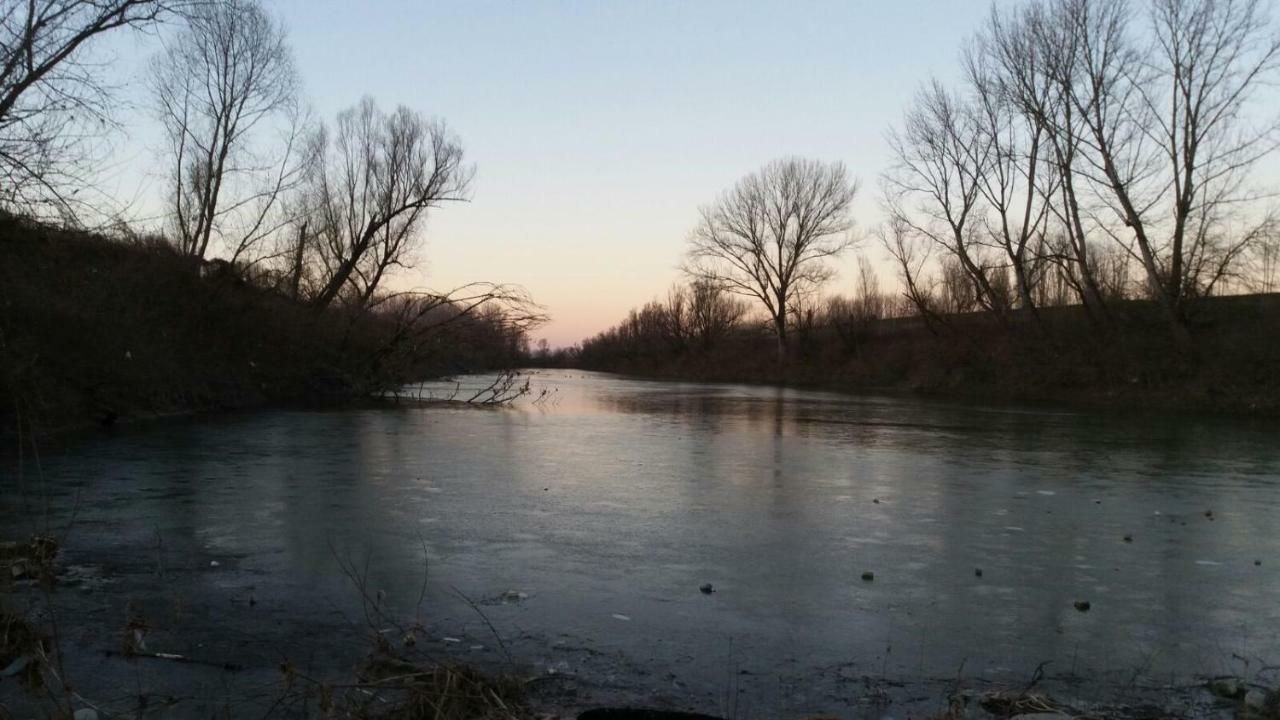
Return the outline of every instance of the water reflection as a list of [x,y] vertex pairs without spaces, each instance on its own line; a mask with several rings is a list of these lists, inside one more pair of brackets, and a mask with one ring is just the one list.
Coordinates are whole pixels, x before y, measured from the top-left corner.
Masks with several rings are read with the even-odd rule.
[[[172,552],[236,558],[237,581],[277,595],[302,620],[317,612],[316,597],[338,606],[349,589],[336,570],[335,553],[369,557],[373,582],[404,607],[419,593],[423,542],[434,563],[428,590],[432,622],[454,635],[476,620],[451,594],[452,585],[479,599],[518,588],[530,601],[488,609],[530,661],[543,658],[556,637],[677,676],[712,693],[721,684],[728,651],[760,673],[816,677],[835,667],[947,678],[963,662],[971,675],[1022,677],[1046,659],[1061,671],[1103,672],[1142,667],[1149,673],[1213,673],[1237,656],[1275,660],[1280,656],[1280,562],[1274,519],[1280,509],[1280,455],[1274,426],[1206,419],[1158,419],[927,403],[772,388],[635,381],[585,373],[542,373],[534,381],[555,389],[555,401],[500,411],[430,408],[232,415],[129,429],[58,452],[45,467],[56,500],[83,493],[79,533],[90,557],[152,546],[158,533]],[[1073,609],[1075,599],[1091,600],[1089,614]],[[711,597],[696,591],[706,581],[718,588]],[[19,513],[6,503],[5,523]]]

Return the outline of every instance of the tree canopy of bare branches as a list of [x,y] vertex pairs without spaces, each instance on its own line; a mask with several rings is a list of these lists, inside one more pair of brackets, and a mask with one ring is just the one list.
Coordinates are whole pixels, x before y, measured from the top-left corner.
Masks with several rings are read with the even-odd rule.
[[306,113],[298,96],[298,80],[283,30],[256,0],[217,0],[194,7],[186,27],[152,63],[152,94],[167,136],[171,183],[168,201],[173,239],[183,253],[202,260],[211,250],[211,242],[218,241],[235,264],[285,225],[282,196],[301,181],[315,148],[308,138]]
[[1017,164],[1029,190],[1034,188],[1040,197],[1026,196],[1024,208],[1031,211],[1039,201],[1040,234],[1032,261],[1038,265],[1037,284],[1045,281],[1046,267],[1057,268],[1051,283],[1070,287],[1088,311],[1097,315],[1105,311],[1093,250],[1101,243],[1089,237],[1093,228],[1083,144],[1084,130],[1079,113],[1068,99],[1070,87],[1061,81],[1061,68],[1071,64],[1076,53],[1068,30],[1058,21],[1055,6],[1045,2],[1031,2],[1002,9],[995,5],[978,35],[969,62],[971,80],[984,104],[992,93],[1012,113],[1020,117],[1030,145],[1024,162]]
[[[964,59],[968,83],[973,90],[973,108],[977,143],[987,163],[980,168],[978,188],[987,210],[983,215],[985,241],[1002,251],[1014,277],[1018,305],[1035,313],[1034,294],[1042,274],[1045,228],[1050,217],[1049,200],[1054,196],[1057,178],[1047,146],[1047,122],[1035,108],[1044,104],[1047,83],[1035,80],[1037,56],[1033,53],[1022,60],[1032,65],[1024,73],[1005,64],[1006,54],[987,34],[979,37]],[[1001,30],[997,19],[995,31]]]
[[373,100],[367,97],[356,106],[339,114],[332,140],[324,142],[323,157],[308,192],[313,213],[307,223],[324,268],[324,281],[313,303],[325,308],[346,291],[355,303],[368,306],[387,272],[408,262],[429,210],[443,203],[468,200],[473,172],[464,162],[462,144],[442,121],[429,119],[403,106],[388,114],[381,111]]
[[745,301],[732,297],[714,282],[703,279],[696,279],[687,290],[688,299],[687,308],[689,332],[703,350],[710,349],[739,324],[748,311]]
[[1007,198],[1007,190],[991,179],[992,169],[1004,167],[991,159],[997,151],[995,136],[1001,132],[998,124],[983,128],[981,113],[966,99],[935,80],[923,87],[904,116],[902,131],[891,131],[889,138],[896,165],[883,176],[884,204],[901,229],[908,230],[932,241],[956,260],[956,268],[972,287],[971,295],[980,306],[1003,318],[1009,308],[993,286],[992,270],[980,242],[983,198],[998,193]]
[[89,171],[85,166],[89,141],[110,118],[109,93],[100,69],[85,54],[97,38],[122,28],[141,27],[157,21],[176,4],[153,0],[0,0],[0,204],[39,216],[51,212],[68,220],[74,217],[78,195]]
[[827,281],[833,272],[827,262],[853,246],[851,207],[858,185],[849,179],[844,163],[828,163],[798,158],[773,161],[760,170],[743,178],[717,201],[700,209],[701,220],[691,235],[686,270],[690,276],[758,300],[769,314],[777,339],[780,360],[786,357],[789,310],[800,295]]
[[1274,117],[1255,123],[1250,112],[1259,91],[1268,85],[1280,67],[1280,37],[1273,31],[1262,0],[1153,0],[1150,5],[1147,46],[1129,25],[1126,4],[1090,0],[1068,0],[1058,8],[1075,50],[1061,80],[1069,87],[1071,101],[1087,127],[1089,154],[1106,205],[1124,227],[1113,232],[1121,243],[1130,246],[1145,271],[1149,292],[1159,301],[1179,335],[1185,337],[1186,301],[1210,293],[1245,247],[1239,239],[1250,234],[1233,232],[1230,225],[1242,203],[1249,199],[1248,173],[1262,157],[1276,150],[1280,127]]
[[[1188,349],[1191,302],[1214,292],[1244,264],[1273,214],[1265,205],[1252,171],[1280,145],[1280,119],[1258,99],[1280,74],[1280,41],[1262,0],[1029,0],[1015,5],[995,7],[963,56],[966,73],[958,91],[933,82],[921,91],[899,129],[890,133],[897,164],[885,177],[885,202],[899,235],[904,231],[930,240],[943,251],[936,263],[955,304],[974,302],[1001,315],[1006,307],[1004,284],[1011,269],[1019,306],[1033,309],[1047,274],[1058,287],[1069,286],[1087,308],[1105,310],[1106,297],[1128,294],[1129,263],[1145,278],[1138,288],[1163,309],[1175,338]],[[910,249],[910,243],[893,242],[890,250]]]
[[916,233],[902,215],[891,211],[888,220],[876,230],[876,234],[893,263],[902,291],[903,298],[917,316],[922,318],[930,332],[936,334],[941,320],[936,311],[932,287],[927,283],[925,267],[932,257],[934,246],[930,241]]

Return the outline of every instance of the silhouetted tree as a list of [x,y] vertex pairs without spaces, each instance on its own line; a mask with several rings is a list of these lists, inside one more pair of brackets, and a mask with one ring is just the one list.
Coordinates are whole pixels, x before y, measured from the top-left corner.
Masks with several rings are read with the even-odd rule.
[[[978,173],[978,189],[985,206],[983,217],[986,233],[1003,253],[1013,274],[1018,304],[1035,314],[1035,285],[1039,278],[1039,251],[1050,214],[1049,203],[1055,192],[1056,175],[1051,172],[1053,165],[1046,162],[1046,123],[1040,114],[1027,108],[1016,79],[1007,78],[1002,71],[1000,50],[982,35],[965,56],[967,80],[972,96],[976,142],[985,156]],[[1040,94],[1028,102],[1042,103],[1046,82],[1029,90]],[[1037,60],[1033,54],[1024,61],[1033,63]]]
[[202,260],[209,253],[211,240],[221,241],[234,264],[283,227],[289,219],[282,211],[284,194],[300,182],[317,147],[307,139],[307,115],[299,99],[297,77],[284,32],[256,0],[213,0],[194,7],[188,25],[152,63],[152,93],[167,136],[171,183],[169,205],[173,238],[183,253]]
[[1259,225],[1256,230],[1257,237],[1250,247],[1248,273],[1244,282],[1245,287],[1254,292],[1280,292],[1280,218],[1272,215],[1269,222]]
[[779,361],[787,354],[787,325],[791,305],[800,293],[824,283],[832,272],[826,261],[848,250],[854,242],[850,209],[858,184],[850,181],[844,165],[797,158],[774,161],[740,181],[716,202],[701,209],[701,221],[691,235],[686,272],[694,278],[704,280],[735,293],[758,299],[768,313],[776,336]]
[[1247,246],[1242,241],[1253,233],[1232,232],[1232,221],[1243,222],[1238,209],[1250,196],[1247,175],[1260,159],[1275,149],[1280,129],[1274,117],[1258,124],[1249,113],[1260,89],[1268,87],[1280,65],[1280,43],[1259,0],[1156,0],[1150,4],[1151,45],[1146,48],[1133,32],[1129,5],[1105,0],[1061,0],[1055,6],[1065,60],[1055,65],[1058,81],[1086,128],[1089,160],[1096,172],[1098,193],[1119,223],[1102,226],[1124,246],[1132,245],[1134,256],[1145,271],[1148,291],[1162,307],[1176,338],[1187,347],[1191,341],[1186,321],[1187,301],[1210,293]]
[[[1081,117],[1067,97],[1071,88],[1060,81],[1058,68],[1074,62],[1070,33],[1057,22],[1053,8],[1045,2],[1032,2],[1003,9],[995,4],[975,44],[975,54],[980,57],[976,75],[988,96],[993,92],[1011,111],[1022,117],[1031,137],[1038,137],[1041,157],[1027,156],[1025,177],[1039,176],[1038,191],[1043,194],[1042,207],[1050,216],[1044,219],[1042,259],[1056,265],[1061,281],[1069,284],[1089,312],[1096,316],[1106,312],[1094,274],[1093,247],[1086,228],[1088,168],[1083,146],[1084,130]],[[1033,208],[1035,199],[1027,196],[1024,208]],[[1023,229],[1032,223],[1022,222]]]
[[891,212],[888,221],[876,231],[881,244],[894,262],[904,298],[913,310],[925,323],[930,332],[936,334],[942,321],[935,306],[932,288],[928,283],[925,269],[931,258],[932,243],[916,234],[901,214]]
[[313,302],[319,307],[328,306],[348,287],[354,301],[367,306],[388,270],[403,265],[418,241],[418,232],[429,210],[445,202],[467,200],[473,173],[463,162],[463,150],[458,140],[442,121],[430,120],[403,106],[386,115],[371,98],[364,98],[358,105],[339,114],[333,140],[324,144],[324,158],[311,190],[315,215],[310,218],[310,232],[315,234],[318,253],[323,260],[325,281]]
[[186,3],[179,0],[0,0],[0,204],[32,213],[48,208],[70,220],[74,215],[87,173],[88,142],[110,118],[110,94],[98,66],[86,59],[86,52],[95,40],[118,29],[143,26],[155,22],[172,9]]
[[694,280],[689,287],[688,313],[691,334],[696,338],[700,348],[705,351],[711,349],[736,328],[746,314],[748,309],[746,303],[733,297],[715,282],[704,278]]
[[949,275],[945,278],[958,293],[958,283],[972,284],[972,292],[962,291],[982,307],[1004,319],[1008,307],[991,285],[981,247],[977,242],[984,178],[994,152],[991,134],[982,132],[975,111],[964,99],[935,80],[922,89],[905,115],[902,130],[890,132],[890,142],[895,158],[895,166],[884,175],[885,206],[903,229],[929,239],[955,259],[954,271],[963,275]]

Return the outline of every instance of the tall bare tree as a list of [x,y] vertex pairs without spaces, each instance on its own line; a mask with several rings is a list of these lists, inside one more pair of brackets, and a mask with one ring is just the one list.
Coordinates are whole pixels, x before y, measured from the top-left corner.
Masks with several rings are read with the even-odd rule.
[[[1035,314],[1035,287],[1041,273],[1041,248],[1050,214],[1049,203],[1055,192],[1056,178],[1047,150],[1048,121],[1036,108],[1045,104],[1048,84],[1037,80],[1036,53],[1020,53],[1023,66],[1016,69],[1009,68],[1004,64],[1006,48],[989,34],[983,33],[965,55],[966,76],[973,97],[975,129],[978,135],[977,145],[985,150],[985,165],[980,168],[978,188],[991,217],[986,217],[987,233],[1004,254],[1011,268],[1019,305]],[[1024,76],[1030,76],[1032,84],[1028,87]]]
[[934,80],[920,91],[905,115],[902,130],[890,132],[889,138],[896,164],[883,176],[884,206],[911,231],[929,239],[952,255],[973,289],[972,296],[980,305],[1004,320],[1008,309],[1001,294],[995,291],[979,239],[985,174],[992,164],[992,133],[984,133],[978,122],[978,114],[966,100]]
[[776,160],[739,181],[716,202],[700,209],[701,221],[690,236],[686,272],[695,278],[759,300],[769,315],[776,336],[779,360],[785,359],[788,346],[788,317],[791,305],[801,294],[827,281],[833,272],[827,262],[853,246],[851,205],[859,186],[849,179],[844,163],[828,163],[798,158]]
[[[1059,70],[1074,64],[1075,50],[1070,33],[1058,20],[1058,11],[1048,2],[1036,1],[1008,7],[994,5],[974,44],[979,63],[970,63],[970,74],[981,98],[993,93],[1006,110],[1019,116],[1031,148],[1039,150],[1039,156],[1026,152],[1024,178],[1038,178],[1036,189],[1040,197],[1025,195],[1019,205],[1025,209],[1040,206],[1035,212],[1046,214],[1039,229],[1041,246],[1038,271],[1046,272],[1045,263],[1052,262],[1057,268],[1056,280],[1066,281],[1089,312],[1096,317],[1105,311],[1094,270],[1096,265],[1087,228],[1089,213],[1086,176],[1082,171],[1082,138],[1084,130],[1079,114],[1068,99],[1071,92],[1070,73]],[[1023,230],[1032,223],[1022,222]]]
[[169,202],[173,234],[183,253],[203,260],[217,240],[233,262],[239,261],[284,225],[281,197],[302,179],[313,145],[307,142],[307,114],[298,97],[297,76],[283,28],[272,19],[257,0],[211,0],[194,8],[187,27],[152,64],[152,89],[155,103],[167,134],[171,181]]
[[1275,34],[1260,0],[1152,0],[1148,17],[1150,47],[1132,26],[1132,15],[1126,3],[1097,0],[1059,0],[1057,22],[1065,28],[1073,62],[1061,68],[1071,103],[1085,125],[1089,159],[1099,193],[1121,227],[1101,225],[1131,251],[1146,273],[1148,289],[1165,312],[1173,332],[1184,345],[1190,343],[1186,314],[1188,301],[1211,292],[1244,249],[1241,239],[1253,235],[1228,230],[1240,207],[1250,198],[1249,175],[1260,159],[1276,149],[1280,128],[1275,118],[1255,121],[1255,101],[1280,70],[1280,37]]
[[316,213],[309,221],[324,267],[325,281],[312,302],[321,307],[329,306],[346,289],[360,305],[368,305],[387,272],[407,262],[419,239],[419,231],[429,210],[443,203],[468,199],[474,171],[463,163],[463,146],[442,121],[431,120],[403,106],[386,115],[371,98],[365,98],[356,106],[339,114],[332,142],[325,142],[324,158],[311,189]]
[[100,69],[86,54],[97,39],[122,28],[143,27],[159,20],[183,0],[0,0],[0,204],[31,212],[51,210],[69,220],[78,206],[75,195],[91,170],[85,164],[91,140],[110,119],[110,90]]

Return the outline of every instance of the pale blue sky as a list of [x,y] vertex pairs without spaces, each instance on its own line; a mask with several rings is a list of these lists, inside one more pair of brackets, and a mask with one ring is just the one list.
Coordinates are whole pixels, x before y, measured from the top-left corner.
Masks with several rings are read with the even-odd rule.
[[[522,283],[555,317],[542,333],[555,345],[568,344],[603,329],[672,283],[698,206],[770,159],[791,154],[845,162],[864,185],[857,218],[864,227],[876,224],[875,179],[889,161],[884,136],[920,83],[932,73],[953,78],[960,45],[990,7],[982,0],[898,0],[894,2],[450,2],[277,0],[268,4],[286,23],[308,96],[326,121],[367,93],[389,108],[399,103],[445,119],[457,131],[478,171],[473,203],[441,209],[430,221],[422,264],[398,282],[442,288],[476,279]],[[835,289],[853,277],[847,270],[835,280]]]

